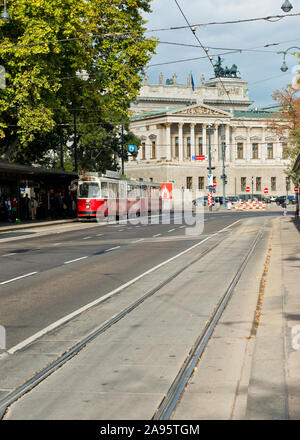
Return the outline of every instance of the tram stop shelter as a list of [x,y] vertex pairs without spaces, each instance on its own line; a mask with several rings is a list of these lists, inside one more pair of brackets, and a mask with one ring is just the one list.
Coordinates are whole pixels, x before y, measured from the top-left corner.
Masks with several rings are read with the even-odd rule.
[[63,196],[68,206],[72,197],[76,197],[76,192],[72,192],[72,182],[77,181],[79,175],[75,172],[67,172],[61,169],[50,169],[39,167],[28,166],[8,163],[0,161],[0,198],[12,197],[16,197],[18,204],[17,216],[22,219],[26,217],[24,210],[24,205],[23,201],[26,193],[29,197],[34,197],[38,201],[37,218],[42,219],[53,217],[53,211],[50,203],[59,196]]

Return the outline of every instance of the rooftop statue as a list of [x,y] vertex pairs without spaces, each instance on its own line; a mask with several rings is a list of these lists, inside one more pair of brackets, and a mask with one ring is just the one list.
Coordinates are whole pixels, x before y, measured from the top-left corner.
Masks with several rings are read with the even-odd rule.
[[216,78],[220,77],[237,78],[237,73],[241,74],[240,73],[236,65],[234,63],[231,68],[228,68],[227,65],[224,69],[222,66],[222,62],[224,61],[219,55],[218,57],[218,61],[214,64],[214,68],[215,76]]

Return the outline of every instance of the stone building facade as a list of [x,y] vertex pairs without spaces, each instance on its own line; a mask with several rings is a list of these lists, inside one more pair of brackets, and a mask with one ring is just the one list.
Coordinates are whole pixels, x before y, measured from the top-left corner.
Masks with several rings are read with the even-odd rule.
[[[248,186],[256,196],[264,196],[264,188],[268,188],[268,196],[276,196],[286,193],[286,176],[284,171],[288,163],[286,152],[288,145],[288,132],[281,138],[271,127],[271,121],[277,119],[276,114],[266,110],[248,110],[250,103],[247,83],[239,78],[214,78],[206,83],[202,77],[202,85],[193,90],[189,78],[186,86],[177,85],[175,76],[172,85],[163,85],[161,79],[159,84],[151,86],[146,82],[137,101],[132,106],[131,129],[142,141],[137,158],[129,161],[126,165],[125,172],[128,177],[162,182],[172,182],[174,188],[180,189],[185,188],[195,193],[197,189],[206,191],[210,148],[214,179],[217,183],[215,196],[223,195],[223,184],[222,177],[224,164],[227,178],[226,195],[244,195]],[[206,130],[212,126],[215,131]],[[204,160],[198,160],[200,156],[204,156]]]

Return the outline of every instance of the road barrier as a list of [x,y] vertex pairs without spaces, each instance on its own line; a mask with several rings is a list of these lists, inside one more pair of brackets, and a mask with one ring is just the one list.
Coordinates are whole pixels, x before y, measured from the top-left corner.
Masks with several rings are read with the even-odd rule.
[[241,201],[240,199],[240,201],[236,203],[237,204],[232,203],[232,210],[241,210],[245,211],[252,210],[266,210],[266,202],[262,201]]

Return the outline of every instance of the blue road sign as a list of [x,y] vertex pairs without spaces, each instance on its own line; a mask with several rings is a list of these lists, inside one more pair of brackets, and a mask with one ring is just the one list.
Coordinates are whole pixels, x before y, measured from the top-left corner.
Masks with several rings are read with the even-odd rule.
[[128,145],[128,152],[130,153],[134,153],[138,150],[137,149],[136,145]]

